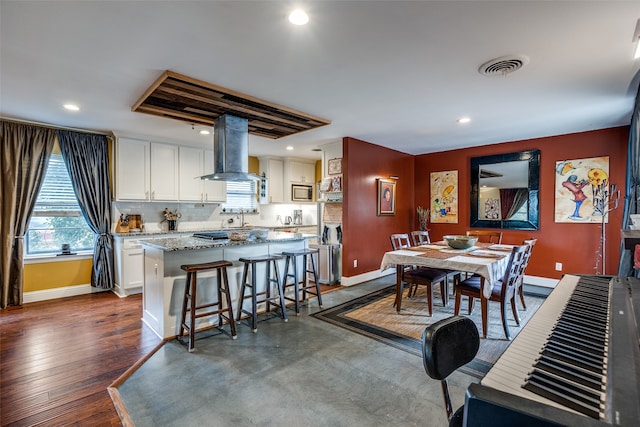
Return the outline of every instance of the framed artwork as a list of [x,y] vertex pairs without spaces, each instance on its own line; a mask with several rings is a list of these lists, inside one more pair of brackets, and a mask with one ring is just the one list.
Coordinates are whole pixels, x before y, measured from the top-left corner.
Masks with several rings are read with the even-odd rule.
[[378,179],[377,216],[391,215],[395,215],[396,191],[395,193],[396,185],[396,181],[383,179]]
[[327,173],[330,175],[341,174],[342,172],[342,158],[336,158],[328,160],[328,164]]
[[434,172],[430,173],[431,221],[433,223],[458,223],[458,170],[452,170],[454,171]]
[[342,178],[341,176],[331,177],[331,184],[330,191],[333,192],[341,192],[342,190],[342,183],[341,185]]
[[[609,156],[591,158],[557,161],[555,171],[555,223],[602,223],[602,218],[606,213],[607,195],[609,191]],[[605,217],[605,223],[609,218]]]

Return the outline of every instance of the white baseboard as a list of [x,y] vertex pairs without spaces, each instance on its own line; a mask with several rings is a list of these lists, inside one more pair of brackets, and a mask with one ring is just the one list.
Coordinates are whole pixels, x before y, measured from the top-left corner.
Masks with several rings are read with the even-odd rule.
[[535,276],[525,275],[523,280],[525,284],[533,285],[543,287],[550,288],[554,289],[559,282],[559,279],[552,279],[543,277]]
[[28,303],[48,300],[73,296],[88,294],[95,292],[102,292],[103,290],[91,287],[90,283],[83,285],[79,285],[63,287],[37,291],[25,292],[23,295],[23,303]]
[[395,269],[388,269],[382,272],[380,270],[376,270],[364,273],[356,276],[346,277],[343,276],[340,281],[341,286],[351,286],[368,281],[392,274],[396,275],[395,274],[396,270]]

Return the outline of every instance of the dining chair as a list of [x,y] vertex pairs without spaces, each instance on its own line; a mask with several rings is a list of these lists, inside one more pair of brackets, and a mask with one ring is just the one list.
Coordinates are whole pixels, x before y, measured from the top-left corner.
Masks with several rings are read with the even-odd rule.
[[478,237],[478,240],[488,243],[498,244],[502,244],[502,232],[497,231],[475,230],[470,230],[466,232],[466,236],[473,236]]
[[471,319],[461,316],[451,316],[426,327],[422,336],[422,342],[423,364],[427,375],[433,379],[440,380],[442,389],[449,426],[462,426],[464,418],[464,405],[453,412],[448,389],[447,378],[454,371],[472,361],[478,352],[480,343],[479,334],[477,328]]
[[[430,239],[429,232],[425,230],[421,230],[417,231],[412,231],[411,236],[414,247],[415,246],[426,244],[431,244]],[[455,287],[460,280],[463,273],[459,271],[446,269],[441,269],[447,272],[447,280],[450,281],[453,292],[455,292]]]
[[[415,295],[418,286],[425,285],[427,292],[427,300],[429,316],[432,316],[433,302],[432,289],[434,285],[439,284],[443,303],[443,307],[447,305],[448,301],[447,271],[426,267],[412,267],[410,266],[402,271],[401,283],[399,293],[397,300],[397,312],[400,312],[402,296],[405,282],[410,285],[409,291],[407,296],[410,297]],[[404,249],[411,247],[408,233],[400,233],[390,235],[391,244],[394,250]]]
[[524,278],[524,274],[529,263],[532,254],[533,248],[537,241],[537,239],[529,239],[523,241],[523,245],[527,245],[527,250],[525,254],[524,260],[523,273],[517,285],[517,290],[516,292],[520,299],[524,310],[526,310],[526,303],[524,297],[523,284]]
[[430,239],[429,232],[425,230],[421,230],[419,231],[412,231],[411,234],[411,238],[413,246],[416,246],[426,244],[431,244]]
[[481,299],[482,317],[483,337],[487,337],[488,313],[488,301],[500,302],[501,316],[506,339],[511,339],[506,318],[506,308],[508,303],[511,302],[512,312],[517,325],[521,325],[515,304],[515,296],[518,282],[523,274],[525,253],[529,245],[513,246],[513,248],[503,278],[495,283],[491,291],[491,295],[488,299],[483,297],[482,289],[483,283],[483,279],[479,276],[475,275],[459,283],[456,287],[456,295],[454,311],[455,316],[459,314],[462,295],[469,297],[469,315],[472,311],[474,298]]

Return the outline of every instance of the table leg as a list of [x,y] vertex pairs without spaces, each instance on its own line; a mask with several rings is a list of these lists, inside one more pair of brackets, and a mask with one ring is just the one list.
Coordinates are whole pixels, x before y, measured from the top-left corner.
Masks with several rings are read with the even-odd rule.
[[401,307],[402,293],[403,288],[402,283],[402,274],[404,269],[404,265],[397,265],[396,268],[396,293],[395,304],[397,312],[400,312]]
[[481,308],[482,320],[483,338],[487,338],[488,318],[488,299],[484,295],[483,291],[485,284],[485,278],[481,276],[481,288],[480,286],[481,294]]

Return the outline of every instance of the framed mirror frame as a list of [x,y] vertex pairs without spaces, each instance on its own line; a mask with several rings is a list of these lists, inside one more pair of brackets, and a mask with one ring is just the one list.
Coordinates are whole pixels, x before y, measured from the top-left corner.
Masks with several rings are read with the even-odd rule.
[[[540,150],[529,150],[519,152],[471,158],[471,194],[470,227],[481,228],[490,228],[523,230],[539,230],[539,197],[540,175]],[[480,191],[479,178],[480,168],[482,165],[506,162],[512,161],[528,161],[528,205],[527,220],[487,220],[479,219],[479,209]]]

